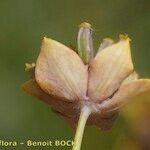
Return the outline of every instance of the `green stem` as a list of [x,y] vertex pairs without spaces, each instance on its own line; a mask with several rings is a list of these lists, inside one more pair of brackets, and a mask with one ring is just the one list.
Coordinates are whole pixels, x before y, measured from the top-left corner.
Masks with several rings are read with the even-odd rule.
[[80,150],[81,145],[84,131],[85,125],[89,116],[91,113],[91,109],[89,107],[85,106],[84,106],[81,111],[80,118],[79,119],[77,128],[74,141],[74,145],[72,149],[73,150]]

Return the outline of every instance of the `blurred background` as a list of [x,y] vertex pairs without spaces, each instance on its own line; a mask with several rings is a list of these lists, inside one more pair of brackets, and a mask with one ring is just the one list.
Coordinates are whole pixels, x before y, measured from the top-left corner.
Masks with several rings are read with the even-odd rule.
[[[30,76],[24,72],[24,64],[27,62],[35,62],[39,52],[42,38],[45,36],[55,39],[69,46],[70,44],[76,47],[76,40],[78,29],[78,25],[85,20],[92,24],[94,31],[94,35],[93,33],[95,50],[95,52],[103,38],[107,37],[111,37],[117,41],[119,33],[128,33],[132,40],[131,45],[132,51],[132,55],[136,71],[140,74],[140,76],[145,78],[150,76],[150,1],[148,0],[90,0],[45,0],[0,0],[0,139],[7,140],[15,140],[23,142],[28,139],[37,140],[52,139],[50,140],[60,139],[67,140],[73,138],[73,132],[67,123],[52,112],[49,106],[39,101],[23,92],[20,87],[26,80],[30,79]],[[145,125],[149,119],[149,125],[150,123],[150,103],[146,102],[142,105],[140,104],[127,113],[122,113],[115,123],[112,129],[104,132],[95,127],[87,127],[85,133],[82,146],[82,150],[134,150],[149,149],[148,145],[150,141],[150,130],[148,125],[145,136],[142,129],[146,129]],[[72,149],[69,147],[50,147],[49,149],[53,150],[57,149],[59,150]],[[146,118],[143,126],[139,126],[141,119]],[[28,149],[22,145],[17,147],[18,150]],[[43,150],[48,148],[32,148],[29,149]]]

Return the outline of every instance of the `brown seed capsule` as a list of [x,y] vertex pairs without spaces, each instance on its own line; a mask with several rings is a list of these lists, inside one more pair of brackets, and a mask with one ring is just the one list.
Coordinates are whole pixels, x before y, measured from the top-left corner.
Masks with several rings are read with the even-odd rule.
[[[78,119],[80,110],[84,105],[88,105],[92,110],[94,114],[89,117],[88,123],[97,125],[101,127],[103,126],[103,118],[110,118],[114,113],[112,115],[108,113],[100,113],[103,112],[108,112],[112,109],[118,109],[124,101],[122,97],[126,97],[145,91],[150,90],[149,84],[150,80],[140,80],[136,79],[135,81],[131,80],[137,76],[131,73],[134,71],[133,66],[131,58],[129,42],[129,38],[121,38],[121,39],[118,43],[105,47],[103,51],[99,51],[96,56],[92,60],[88,67],[89,71],[87,69],[87,65],[84,65],[83,61],[79,57],[74,51],[60,43],[54,40],[46,38],[43,39],[41,51],[37,60],[35,70],[35,80],[36,84],[32,84],[32,82],[27,82],[24,86],[24,90],[38,97],[38,90],[36,89],[41,89],[42,92],[40,98],[44,101],[48,102],[48,97],[43,95],[49,95],[49,104],[51,104],[58,113],[59,111],[61,115],[74,124],[76,124]],[[136,89],[137,91],[130,94],[126,92],[127,89],[133,86],[133,90]],[[141,88],[138,89],[137,90],[136,86]],[[32,88],[28,87],[32,86]]]
[[[120,40],[118,43],[113,44],[109,41],[107,44],[103,43],[100,49],[103,48],[103,50],[98,51],[97,55],[93,58],[93,52],[91,44],[91,29],[84,23],[81,27],[79,31],[78,40],[78,49],[79,57],[75,52],[69,48],[58,42],[52,39],[44,38],[42,44],[41,51],[37,60],[35,68],[35,79],[27,82],[23,85],[23,89],[30,94],[35,96],[48,104],[52,106],[53,110],[59,115],[69,122],[72,126],[76,126],[79,118],[79,123],[77,131],[77,137],[79,136],[81,140],[83,129],[87,119],[87,124],[95,125],[103,129],[107,129],[111,127],[114,121],[121,106],[133,99],[138,95],[142,96],[145,92],[150,94],[150,79],[138,79],[137,75],[134,71],[134,69],[131,57],[130,46],[130,39],[126,36],[121,35]],[[79,149],[81,141],[79,141],[76,148],[76,143],[73,150]],[[78,142],[75,137],[75,143]]]

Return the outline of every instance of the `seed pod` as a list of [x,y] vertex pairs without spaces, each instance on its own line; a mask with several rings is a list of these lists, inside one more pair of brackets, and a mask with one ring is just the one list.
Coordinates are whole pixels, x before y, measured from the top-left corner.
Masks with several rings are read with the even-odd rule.
[[88,64],[93,57],[93,48],[92,33],[92,29],[90,24],[85,22],[81,24],[80,23],[77,41],[78,51],[79,56],[80,56],[84,63],[84,64]]

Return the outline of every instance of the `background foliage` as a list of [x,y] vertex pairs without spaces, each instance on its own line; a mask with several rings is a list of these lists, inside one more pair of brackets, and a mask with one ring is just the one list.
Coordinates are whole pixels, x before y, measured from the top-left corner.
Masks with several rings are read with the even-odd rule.
[[[37,140],[52,139],[72,139],[73,135],[73,132],[67,124],[50,110],[50,107],[30,96],[24,93],[20,88],[21,84],[30,78],[24,71],[24,62],[34,62],[38,55],[43,36],[51,37],[67,45],[76,45],[76,39],[78,30],[78,26],[82,21],[87,21],[93,25],[94,31],[94,39],[95,51],[104,37],[111,37],[117,40],[119,33],[125,32],[129,34],[132,40],[131,45],[134,64],[137,71],[143,77],[148,77],[150,74],[150,50],[149,46],[150,42],[150,0],[89,0],[20,0],[0,0],[0,139],[24,141],[27,139]],[[83,143],[83,150],[100,150],[112,150],[135,149],[135,145],[133,144],[131,139],[134,139],[135,135],[132,131],[130,125],[124,117],[120,116],[111,131],[104,132],[94,127],[88,127],[86,130]],[[52,147],[51,149],[71,149],[66,147],[64,148],[61,147],[57,148]],[[26,147],[20,146],[18,150],[26,149]]]

